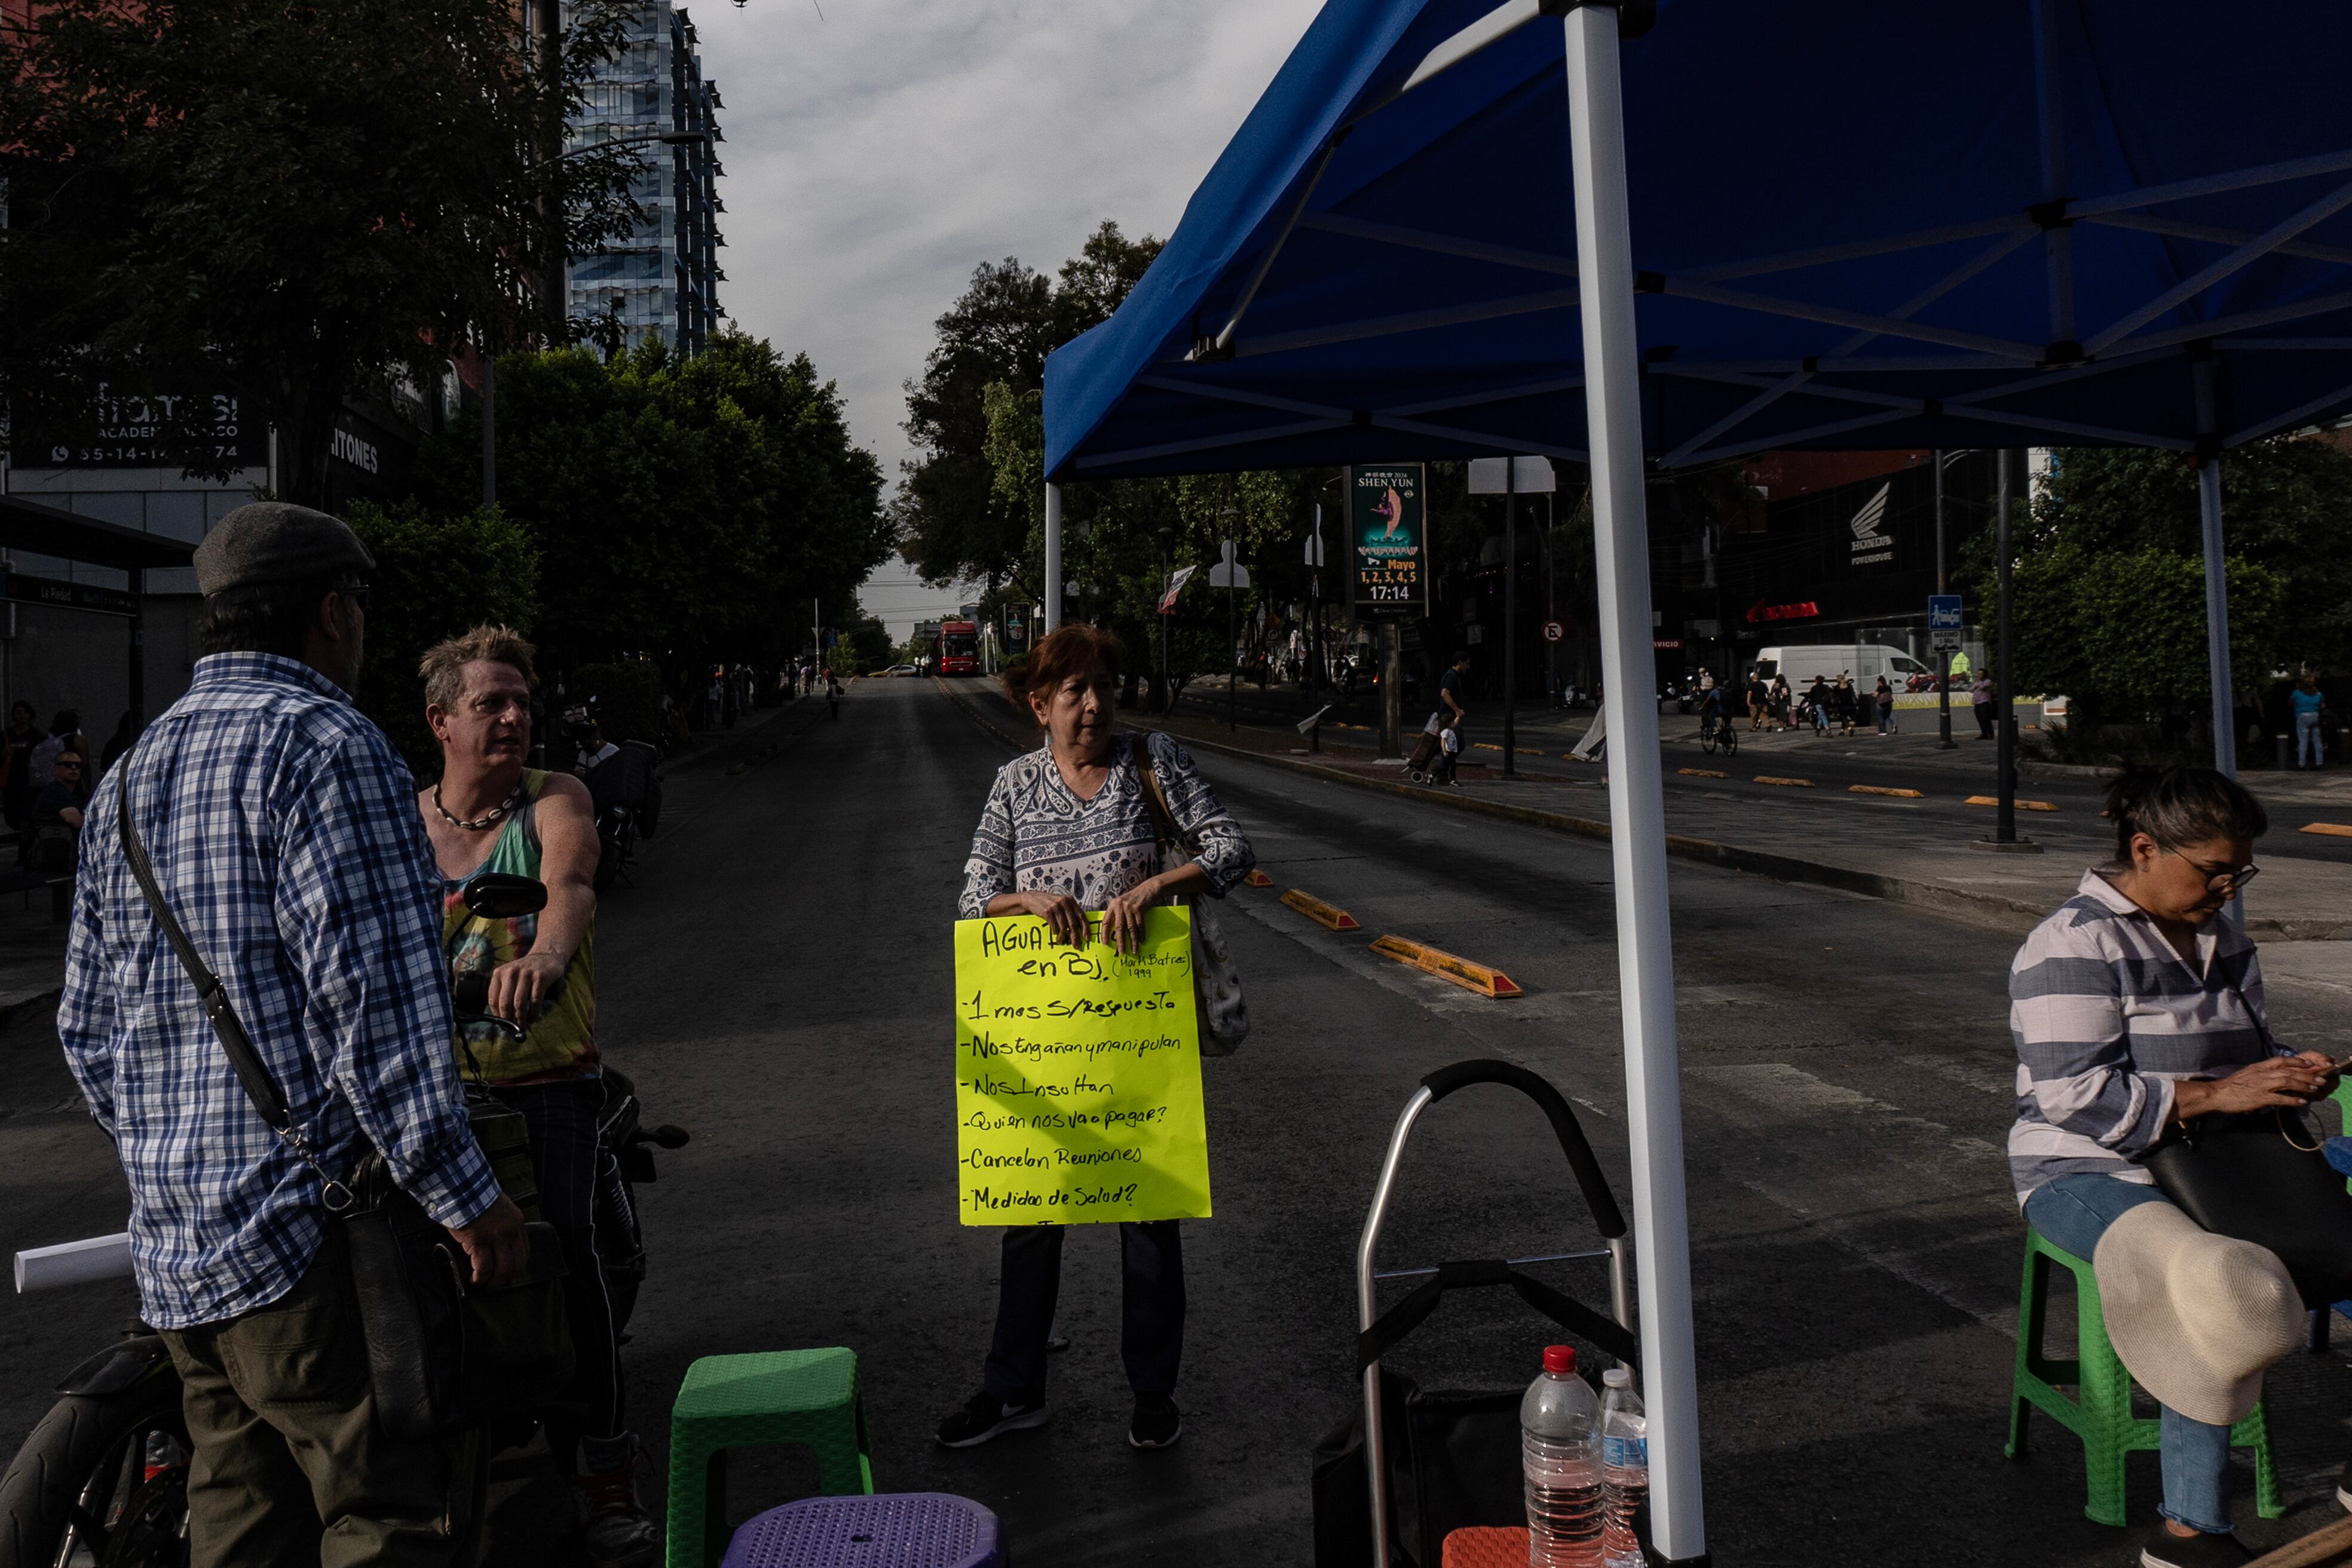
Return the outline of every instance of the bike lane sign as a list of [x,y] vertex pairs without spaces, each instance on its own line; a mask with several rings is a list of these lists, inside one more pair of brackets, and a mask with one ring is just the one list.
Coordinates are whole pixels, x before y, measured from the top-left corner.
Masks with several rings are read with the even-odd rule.
[[1961,645],[1962,612],[1962,596],[1958,595],[1932,595],[1928,601],[1928,622],[1933,650],[1940,652],[1958,651]]

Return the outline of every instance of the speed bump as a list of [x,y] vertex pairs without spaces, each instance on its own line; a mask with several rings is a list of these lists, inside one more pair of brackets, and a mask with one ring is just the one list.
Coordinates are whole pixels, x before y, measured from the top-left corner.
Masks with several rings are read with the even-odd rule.
[[1244,885],[1252,887],[1270,887],[1274,885],[1274,879],[1267,873],[1261,869],[1253,868],[1244,879]]
[[1773,775],[1755,775],[1754,782],[1762,784],[1790,787],[1814,787],[1811,781],[1807,779]]
[[1731,776],[1725,771],[1691,767],[1683,767],[1678,769],[1678,773],[1682,775],[1720,779],[1727,779]]
[[2307,834],[2352,837],[2352,826],[2326,823],[2310,823],[2298,831]]
[[1849,793],[1914,799],[1924,798],[1923,792],[1914,789],[1882,786],[1857,784],[1849,786]]
[[[2020,798],[2014,801],[2013,805],[2017,809],[2047,812],[2055,812],[2058,808],[2052,803]],[[1996,806],[2000,804],[1997,797],[1987,795],[1971,795],[1966,799],[1965,804],[1972,805]]]
[[1360,931],[1360,924],[1349,913],[1294,888],[1281,896],[1281,902],[1335,931]]
[[1487,742],[1473,742],[1474,748],[1489,751],[1499,752],[1503,749],[1499,744]]
[[1501,999],[1522,995],[1523,990],[1500,971],[1395,935],[1384,935],[1372,942],[1372,951],[1491,998]]

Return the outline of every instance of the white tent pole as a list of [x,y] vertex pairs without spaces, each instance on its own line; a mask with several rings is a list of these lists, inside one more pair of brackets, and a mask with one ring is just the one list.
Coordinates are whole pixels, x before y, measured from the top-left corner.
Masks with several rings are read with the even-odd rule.
[[1620,79],[1618,13],[1612,4],[1584,4],[1565,17],[1566,63],[1598,575],[1603,676],[1611,710],[1609,786],[1627,1085],[1644,1399],[1649,1419],[1650,1502],[1654,1548],[1669,1562],[1705,1554],[1682,1122],[1651,608],[1638,372]]
[[[2215,769],[2234,778],[2237,773],[2236,731],[2229,642],[2226,567],[2221,484],[2221,457],[2218,450],[2206,450],[2198,468],[2198,479],[2200,505]],[[2193,365],[2200,435],[2211,439],[2219,430],[2214,357],[2209,353]]]
[[1062,542],[1062,486],[1048,481],[1045,488],[1044,553],[1045,597],[1043,616],[1043,633],[1048,636],[1059,627],[1062,618],[1063,596]]

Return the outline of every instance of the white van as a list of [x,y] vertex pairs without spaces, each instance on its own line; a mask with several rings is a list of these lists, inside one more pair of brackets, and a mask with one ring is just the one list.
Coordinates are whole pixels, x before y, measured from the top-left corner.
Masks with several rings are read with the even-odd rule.
[[1857,690],[1870,690],[1883,673],[1896,692],[1904,691],[1913,676],[1933,676],[1933,668],[1901,650],[1882,645],[1792,645],[1761,648],[1754,662],[1768,683],[1776,673],[1786,679],[1791,691],[1802,693],[1818,675],[1832,684],[1841,673],[1851,676]]

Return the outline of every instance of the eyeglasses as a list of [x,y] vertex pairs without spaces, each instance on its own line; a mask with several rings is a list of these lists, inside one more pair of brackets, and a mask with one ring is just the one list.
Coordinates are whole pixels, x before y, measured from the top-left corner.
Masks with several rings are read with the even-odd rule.
[[335,591],[348,601],[364,612],[368,607],[371,590],[370,584],[364,584],[343,585]]
[[2217,868],[2191,860],[2179,851],[2164,847],[2167,853],[2172,853],[2188,861],[2192,868],[2207,877],[2208,890],[2225,894],[2237,891],[2259,874],[2261,867],[2252,864],[2237,868]]

